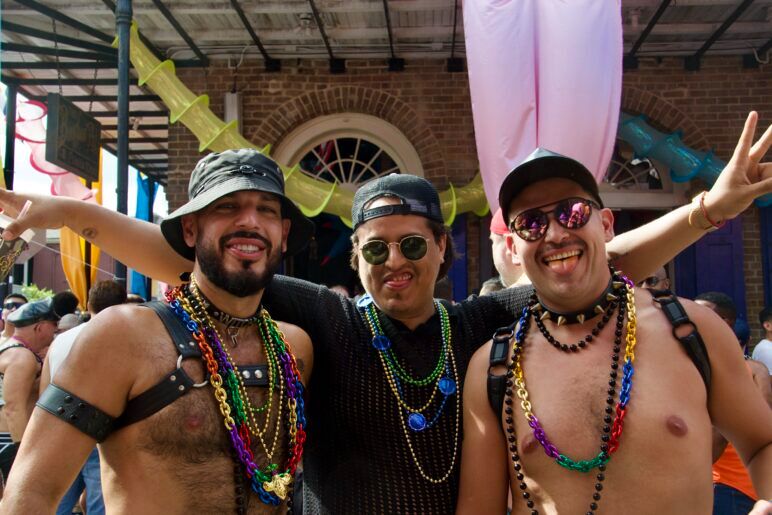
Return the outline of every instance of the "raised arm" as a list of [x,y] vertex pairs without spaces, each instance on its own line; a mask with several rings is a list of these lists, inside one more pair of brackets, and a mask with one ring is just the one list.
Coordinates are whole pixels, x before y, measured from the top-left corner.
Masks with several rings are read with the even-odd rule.
[[[772,163],[760,163],[772,143],[772,126],[768,127],[762,137],[753,145],[753,141],[759,114],[750,112],[732,158],[704,199],[704,206],[711,219],[717,222],[733,219],[749,207],[753,200],[763,195],[772,193]],[[615,264],[636,282],[652,274],[659,267],[670,261],[681,251],[698,240],[705,234],[704,230],[690,226],[689,215],[692,205],[684,205],[641,227],[615,237],[607,246],[609,256]]]
[[17,215],[26,201],[31,201],[31,207],[27,214],[15,222],[10,224],[2,236],[7,239],[12,239],[28,228],[48,228],[53,229],[65,226],[71,229],[115,258],[144,274],[159,280],[173,284],[179,283],[179,273],[192,270],[192,263],[179,256],[166,242],[161,233],[158,225],[126,216],[95,204],[64,197],[58,197],[18,193],[0,189],[0,208],[12,216]]

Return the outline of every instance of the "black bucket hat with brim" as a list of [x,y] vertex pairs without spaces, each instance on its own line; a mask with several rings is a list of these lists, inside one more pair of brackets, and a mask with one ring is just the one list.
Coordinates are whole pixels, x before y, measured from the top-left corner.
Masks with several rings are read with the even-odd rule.
[[166,240],[177,253],[190,260],[195,259],[195,249],[187,245],[184,239],[181,221],[183,216],[197,212],[223,196],[239,191],[249,190],[266,192],[278,196],[282,206],[282,217],[291,221],[286,254],[293,255],[302,250],[307,244],[314,232],[314,225],[284,193],[284,179],[281,169],[274,161],[253,149],[238,149],[210,154],[199,161],[192,173],[189,184],[189,201],[171,214],[161,224],[161,230]]

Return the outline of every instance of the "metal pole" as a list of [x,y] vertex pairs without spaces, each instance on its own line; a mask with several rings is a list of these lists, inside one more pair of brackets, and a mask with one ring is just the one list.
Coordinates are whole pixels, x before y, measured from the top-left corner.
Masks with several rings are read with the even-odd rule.
[[[147,207],[148,211],[148,221],[153,224],[154,220],[154,216],[153,211],[155,182],[152,177],[148,177],[148,183],[147,181],[148,191],[148,203]],[[147,294],[147,301],[151,300],[152,296],[152,280],[150,276],[145,276],[145,290]]]
[[6,187],[9,191],[13,189],[15,150],[16,118],[17,86],[12,84],[7,84],[7,91],[6,118],[6,141],[4,171],[4,178]]
[[[129,75],[130,63],[129,56],[130,34],[130,27],[132,16],[132,9],[131,0],[119,0],[115,11],[116,23],[116,29],[119,41],[118,58],[118,84],[117,157],[117,209],[119,213],[127,214],[128,178],[129,109]],[[125,264],[115,261],[115,272],[116,280],[126,284],[127,270]]]
[[[6,137],[5,160],[3,173],[6,187],[9,191],[13,189],[15,153],[16,116],[17,86],[12,84],[7,84],[6,123]],[[13,292],[13,269],[2,285],[0,293],[3,299],[9,294]]]

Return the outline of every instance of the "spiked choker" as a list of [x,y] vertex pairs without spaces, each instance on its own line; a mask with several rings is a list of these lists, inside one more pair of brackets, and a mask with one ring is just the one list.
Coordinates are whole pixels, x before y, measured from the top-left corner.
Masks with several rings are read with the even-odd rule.
[[229,332],[233,329],[237,330],[243,327],[251,325],[256,325],[260,320],[260,313],[261,309],[259,305],[254,315],[247,318],[236,317],[223,311],[216,306],[203,294],[198,286],[194,277],[191,277],[190,283],[190,287],[202,299],[206,312],[212,317],[223,324],[228,328]]
[[560,312],[552,310],[545,305],[539,300],[535,291],[531,299],[531,310],[539,321],[550,320],[556,322],[558,326],[577,323],[581,324],[594,317],[605,314],[608,310],[611,304],[619,301],[621,292],[625,285],[620,273],[610,267],[611,275],[608,285],[599,298],[594,301],[589,309],[580,311],[570,312]]

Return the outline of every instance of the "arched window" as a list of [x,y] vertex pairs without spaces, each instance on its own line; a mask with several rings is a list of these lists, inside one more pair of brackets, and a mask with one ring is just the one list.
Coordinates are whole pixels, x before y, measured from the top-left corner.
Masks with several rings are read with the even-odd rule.
[[631,145],[622,139],[617,139],[612,156],[611,162],[603,179],[599,186],[602,196],[607,207],[622,209],[652,209],[657,210],[668,209],[681,205],[685,202],[684,195],[687,185],[671,181],[668,167],[654,160],[636,156]]
[[367,181],[390,173],[409,173],[423,176],[423,168],[415,148],[397,127],[374,116],[356,113],[341,113],[315,118],[293,130],[281,143],[273,155],[277,161],[291,166],[298,163],[304,172],[326,181],[336,181],[344,187],[354,190]]
[[353,188],[372,179],[392,173],[401,173],[400,167],[386,150],[369,140],[362,137],[337,137],[325,141],[311,148],[300,160],[300,168],[307,173],[328,182],[336,182]]

